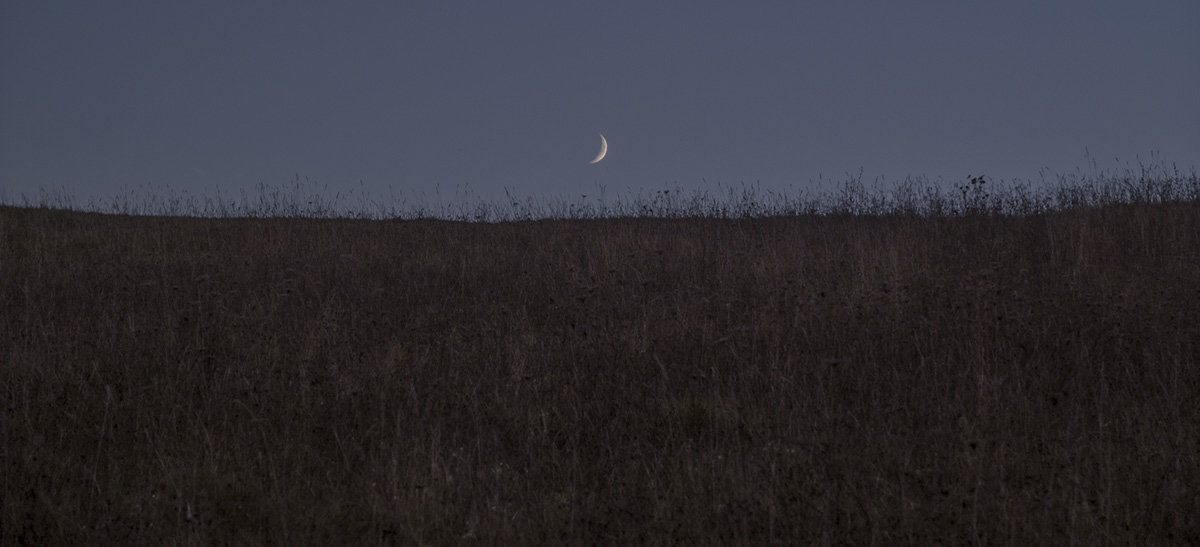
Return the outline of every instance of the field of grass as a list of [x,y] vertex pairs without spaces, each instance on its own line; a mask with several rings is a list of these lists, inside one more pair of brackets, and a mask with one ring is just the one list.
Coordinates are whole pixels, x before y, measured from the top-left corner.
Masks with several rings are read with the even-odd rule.
[[1200,180],[1194,175],[1086,181],[1044,192],[993,192],[977,181],[945,194],[910,187],[885,195],[849,185],[824,208],[760,216],[716,200],[642,204],[617,217],[591,214],[493,223],[337,218],[196,218],[97,214],[35,207],[0,207],[0,544],[90,543],[471,544],[835,544],[1159,544],[1200,542]]

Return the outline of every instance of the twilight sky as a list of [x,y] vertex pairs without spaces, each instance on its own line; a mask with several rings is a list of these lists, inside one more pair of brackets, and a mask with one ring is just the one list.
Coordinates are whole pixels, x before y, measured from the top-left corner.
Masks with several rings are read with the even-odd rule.
[[[518,196],[549,197],[661,188],[753,184],[770,189],[815,189],[818,178],[833,186],[861,170],[864,180],[900,181],[909,175],[956,181],[981,172],[995,179],[1037,180],[1043,168],[1062,174],[1089,167],[1085,149],[1102,169],[1155,157],[1186,170],[1200,165],[1200,7],[1196,0],[817,1],[503,2],[263,2],[59,1],[11,0],[0,4],[0,198],[62,189],[84,202],[139,185],[202,194],[288,184],[297,175],[332,191],[366,191],[375,196],[452,196],[466,186],[477,197],[502,196],[505,187]],[[600,148],[599,132],[611,147],[604,162],[588,165]]]

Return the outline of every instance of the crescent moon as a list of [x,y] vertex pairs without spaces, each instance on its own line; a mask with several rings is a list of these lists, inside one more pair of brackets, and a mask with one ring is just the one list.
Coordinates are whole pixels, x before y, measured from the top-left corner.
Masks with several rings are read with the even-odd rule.
[[604,159],[606,155],[608,146],[605,138],[601,133],[600,135],[602,144],[601,149],[597,156],[588,163],[590,164],[594,164]]

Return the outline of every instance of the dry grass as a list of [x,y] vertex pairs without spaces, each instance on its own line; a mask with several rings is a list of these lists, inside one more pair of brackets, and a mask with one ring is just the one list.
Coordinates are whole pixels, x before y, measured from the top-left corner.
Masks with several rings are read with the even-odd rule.
[[32,208],[0,208],[0,466],[0,543],[297,543],[340,544],[577,543],[793,544],[1200,543],[1200,208],[1193,174],[1189,200],[1136,199],[1003,216],[964,195],[950,214],[808,215],[761,218],[584,218],[480,224],[431,220],[221,219],[115,216]]

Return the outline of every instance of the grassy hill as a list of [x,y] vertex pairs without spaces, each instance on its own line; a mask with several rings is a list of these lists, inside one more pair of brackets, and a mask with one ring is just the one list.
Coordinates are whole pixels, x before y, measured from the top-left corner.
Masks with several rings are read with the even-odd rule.
[[985,543],[1200,543],[1200,206],[1194,174],[1188,199],[1113,199],[1006,214],[985,206],[942,213],[814,214],[752,218],[566,218],[493,223],[296,218],[195,218],[107,215],[38,208],[0,207],[0,542],[428,544],[484,543]]

